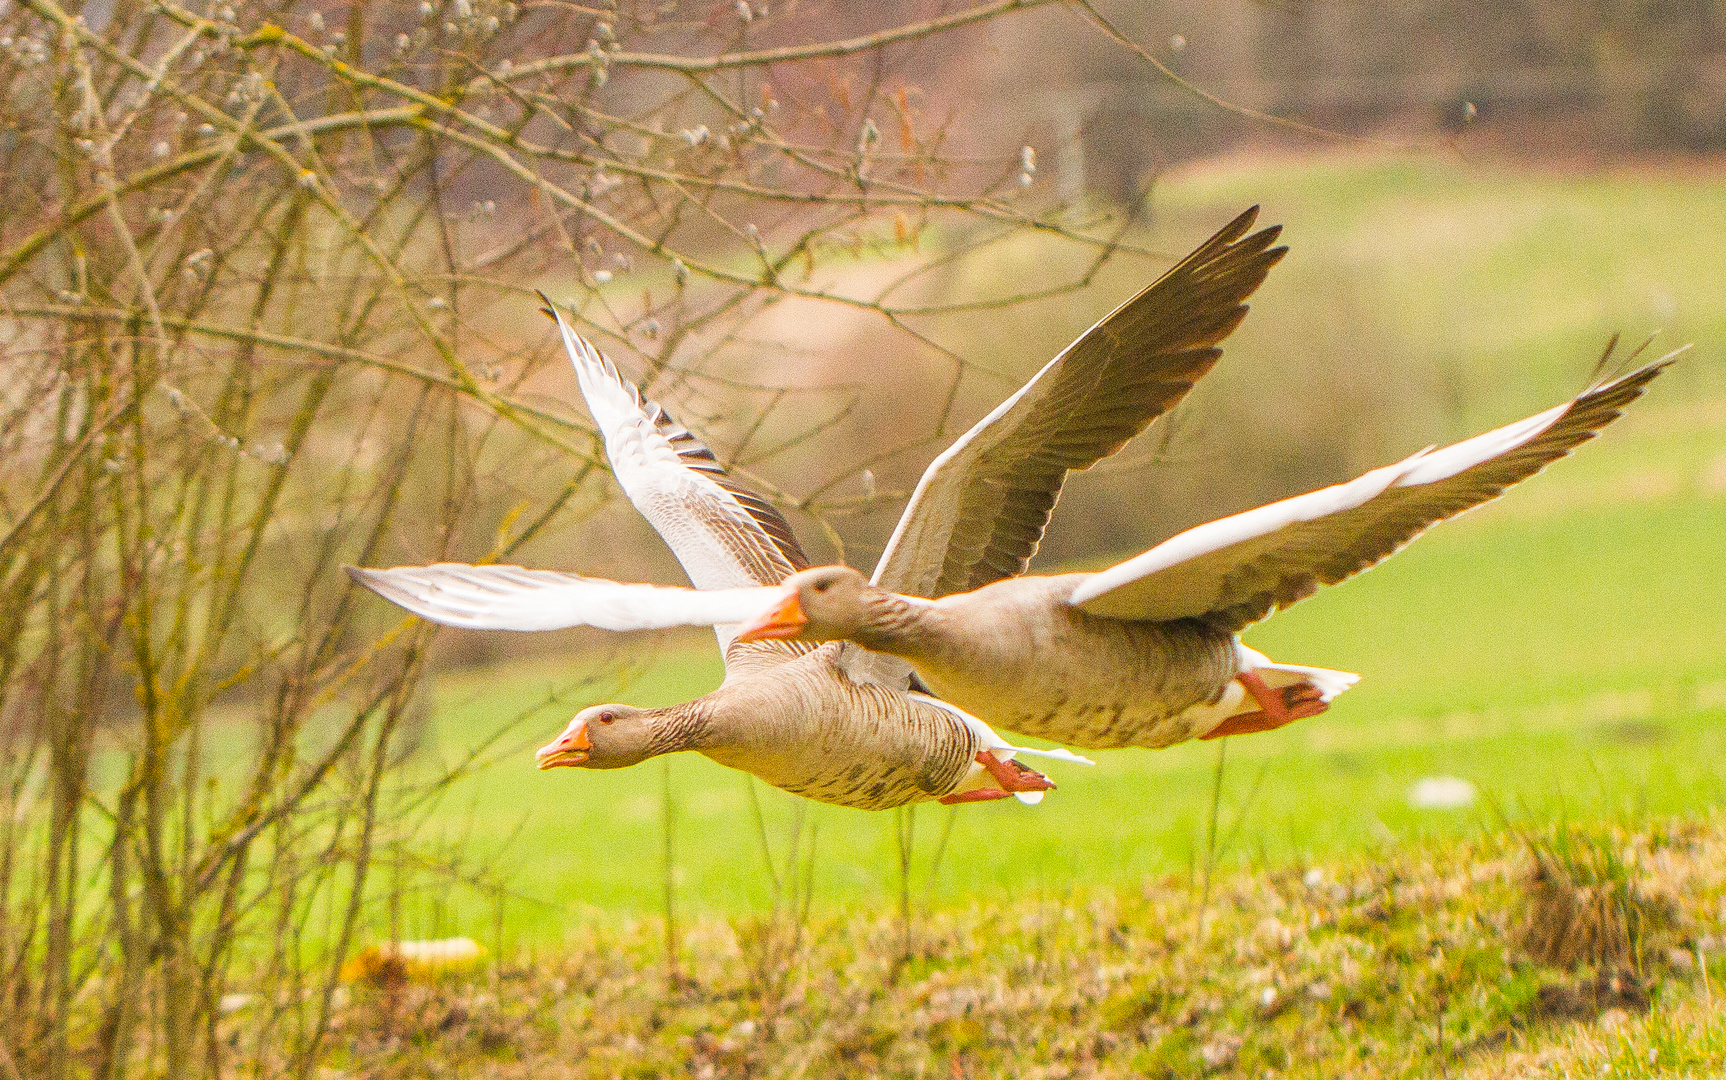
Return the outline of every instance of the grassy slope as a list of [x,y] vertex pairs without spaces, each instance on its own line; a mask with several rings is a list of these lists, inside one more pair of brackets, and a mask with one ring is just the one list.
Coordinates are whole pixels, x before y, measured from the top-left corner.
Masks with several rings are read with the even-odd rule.
[[1530,887],[1524,841],[1501,834],[1467,842],[1435,842],[1320,867],[1227,873],[1206,893],[1176,878],[1122,888],[1077,886],[1053,898],[1025,896],[915,916],[908,928],[891,910],[817,915],[809,922],[748,916],[686,924],[676,986],[669,986],[655,927],[598,927],[532,964],[453,974],[428,986],[355,986],[335,1066],[383,1080],[429,1076],[502,1077],[1014,1077],[1026,1080],[1169,1080],[1200,1075],[1383,1078],[1717,1077],[1726,1065],[1726,1024],[1714,1006],[1721,970],[1722,837],[1717,823],[1676,822],[1636,834],[1608,828],[1568,839],[1623,854],[1612,894],[1638,911],[1636,949],[1571,972],[1532,960],[1556,914]]
[[[1221,813],[1227,858],[1291,859],[1361,851],[1393,840],[1472,831],[1490,811],[1417,812],[1406,805],[1406,788],[1423,775],[1467,776],[1509,811],[1591,818],[1636,811],[1691,811],[1720,800],[1726,712],[1726,590],[1715,574],[1726,529],[1726,427],[1719,404],[1717,349],[1696,356],[1616,431],[1502,503],[1437,531],[1383,567],[1256,628],[1248,640],[1276,657],[1355,670],[1367,677],[1327,715],[1282,732],[1231,741]],[[1452,325],[1471,380],[1526,371],[1471,428],[1508,421],[1574,387],[1577,355],[1598,347],[1601,326],[1665,304],[1685,337],[1726,343],[1726,311],[1710,241],[1726,222],[1726,186],[1641,178],[1512,177],[1426,165],[1325,163],[1208,172],[1164,186],[1158,198],[1176,210],[1261,199],[1299,230],[1303,250],[1334,251],[1373,240],[1383,290],[1378,322],[1426,348],[1434,320]],[[1004,892],[1062,895],[1077,881],[1097,888],[1187,867],[1201,844],[1216,746],[1202,743],[1163,751],[1106,753],[1095,770],[1056,766],[1062,789],[1039,808],[986,804],[957,811],[940,873],[929,883],[926,859],[953,811],[918,811],[918,887],[943,904]],[[654,911],[660,892],[660,766],[615,773],[533,772],[525,753],[463,785],[446,800],[438,827],[503,851],[517,888],[536,902],[512,902],[505,913],[511,933],[556,938],[596,912]],[[678,809],[679,902],[693,909],[733,911],[765,905],[768,895],[745,778],[687,754],[669,764]],[[816,807],[818,903],[875,905],[896,886],[891,817]],[[472,741],[563,678],[564,673],[516,669],[448,681],[440,695],[436,738],[449,749]],[[694,695],[718,681],[717,658],[700,637],[664,640],[628,689],[581,693],[653,705]],[[409,933],[474,932],[491,921],[483,904],[454,893],[410,914]],[[792,799],[762,788],[762,802],[776,839],[793,812]],[[1661,280],[1694,284],[1679,295],[1650,295],[1643,272],[1658,259]],[[549,736],[575,708],[566,703],[526,728]],[[1616,297],[1575,312],[1542,297]]]

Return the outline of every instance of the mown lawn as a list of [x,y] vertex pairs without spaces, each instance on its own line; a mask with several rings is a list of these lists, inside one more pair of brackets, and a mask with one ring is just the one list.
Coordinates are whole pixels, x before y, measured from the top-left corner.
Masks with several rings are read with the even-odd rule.
[[[1249,200],[1277,210],[1319,267],[1352,244],[1371,248],[1354,262],[1373,280],[1375,348],[1445,350],[1468,385],[1466,431],[1516,419],[1574,389],[1608,327],[1649,330],[1658,316],[1700,346],[1621,426],[1501,502],[1441,528],[1382,567],[1255,628],[1248,641],[1277,658],[1359,671],[1365,679],[1327,714],[1282,731],[1228,742],[1217,841],[1221,861],[1283,866],[1309,858],[1353,857],[1415,838],[1471,834],[1498,818],[1598,820],[1700,812],[1721,802],[1726,742],[1726,401],[1719,357],[1726,344],[1726,296],[1714,251],[1726,228],[1726,185],[1659,177],[1527,175],[1441,164],[1318,160],[1297,166],[1235,165],[1169,180],[1153,203],[1178,216]],[[633,642],[637,674],[624,686],[585,686],[521,727],[516,754],[450,791],[431,827],[504,869],[517,895],[504,903],[504,947],[547,946],[598,922],[655,915],[662,903],[664,769],[675,814],[675,900],[687,912],[735,913],[767,907],[771,890],[746,778],[691,755],[618,773],[533,770],[530,751],[582,706],[608,697],[654,705],[695,695],[718,682],[718,657],[705,634]],[[1061,788],[1037,808],[998,804],[917,811],[912,889],[918,900],[949,908],[1008,895],[1061,897],[1078,885],[1102,889],[1202,867],[1218,746],[1198,743],[1158,752],[1105,752],[1095,769],[1054,765]],[[898,901],[894,817],[808,806],[758,786],[771,849],[782,859],[791,820],[815,828],[814,899],[819,909],[876,909]],[[612,655],[449,676],[437,691],[432,750],[447,759]],[[494,903],[456,889],[409,905],[405,933],[489,935]],[[1441,774],[1474,782],[1482,797],[1468,810],[1418,810],[1407,801],[1411,784]]]

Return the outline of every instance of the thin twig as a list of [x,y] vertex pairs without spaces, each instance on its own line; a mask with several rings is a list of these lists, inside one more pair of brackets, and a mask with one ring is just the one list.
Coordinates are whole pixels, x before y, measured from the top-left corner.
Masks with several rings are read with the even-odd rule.
[[1217,833],[1228,740],[1223,739],[1218,741],[1213,772],[1206,829],[1205,854],[1202,869],[1200,901],[1197,909],[1195,939],[1201,941],[1204,936],[1206,915],[1209,901],[1216,855]]

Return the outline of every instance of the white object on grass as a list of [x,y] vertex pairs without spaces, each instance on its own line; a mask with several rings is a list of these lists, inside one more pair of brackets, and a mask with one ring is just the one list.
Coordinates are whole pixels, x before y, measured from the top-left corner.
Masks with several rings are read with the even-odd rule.
[[1410,788],[1407,796],[1409,805],[1417,809],[1459,809],[1471,806],[1477,798],[1477,787],[1471,782],[1462,778],[1450,776],[1437,776],[1422,778]]

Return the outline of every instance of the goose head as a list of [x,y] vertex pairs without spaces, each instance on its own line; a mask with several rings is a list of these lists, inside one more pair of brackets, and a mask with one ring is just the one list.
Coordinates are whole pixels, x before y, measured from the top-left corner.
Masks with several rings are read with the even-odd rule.
[[876,626],[895,598],[871,585],[860,572],[844,565],[833,565],[808,569],[784,579],[782,596],[766,612],[741,626],[736,640],[743,642],[778,639],[816,641],[854,638]]
[[663,748],[657,745],[655,719],[660,710],[643,709],[621,704],[603,704],[590,707],[577,714],[559,737],[536,752],[537,766],[541,770],[562,766],[608,769],[629,767],[663,752]]

